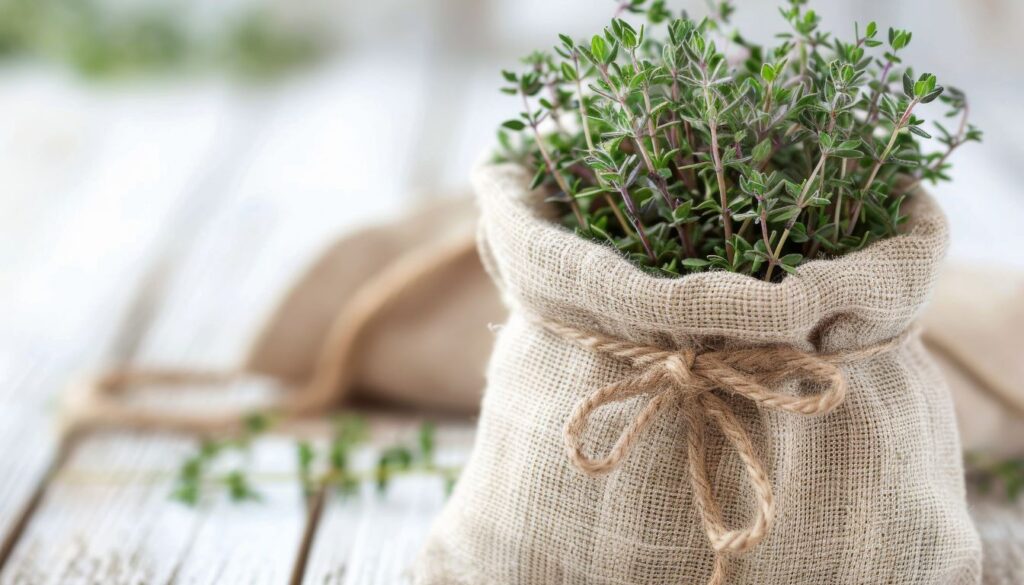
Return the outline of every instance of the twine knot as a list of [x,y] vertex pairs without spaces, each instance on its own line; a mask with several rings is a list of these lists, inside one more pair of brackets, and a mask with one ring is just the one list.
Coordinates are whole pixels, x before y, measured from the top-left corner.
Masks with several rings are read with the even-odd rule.
[[672,353],[664,358],[655,366],[664,371],[675,389],[685,392],[688,389],[695,388],[693,372],[696,356],[694,351],[688,349],[676,353]]
[[[716,558],[710,584],[719,585],[725,581],[726,554],[742,554],[760,543],[769,531],[776,513],[772,487],[764,465],[749,436],[732,408],[713,391],[719,390],[748,399],[761,407],[807,416],[829,414],[844,401],[848,386],[839,366],[883,354],[900,345],[916,331],[912,329],[895,338],[867,348],[834,354],[814,354],[783,345],[701,352],[688,348],[671,351],[622,341],[544,320],[543,327],[598,354],[624,360],[636,369],[637,373],[595,391],[577,405],[564,427],[564,441],[567,454],[575,466],[590,476],[604,475],[619,467],[645,430],[664,409],[681,408],[686,424],[689,475],[696,507]],[[707,471],[705,426],[710,423],[716,425],[741,460],[756,501],[754,516],[746,527],[731,529],[726,526]],[[600,407],[643,395],[651,399],[625,427],[606,456],[591,458],[583,452],[582,441],[589,418]],[[819,385],[820,392],[794,396],[771,388],[787,380],[802,380]]]

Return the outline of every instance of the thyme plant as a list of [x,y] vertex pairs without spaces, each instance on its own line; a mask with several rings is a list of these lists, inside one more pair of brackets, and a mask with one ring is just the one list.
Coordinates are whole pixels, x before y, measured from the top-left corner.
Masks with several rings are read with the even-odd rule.
[[[533,188],[542,188],[563,212],[563,224],[584,237],[613,246],[646,271],[670,277],[708,269],[727,270],[775,281],[809,259],[844,254],[896,233],[904,221],[903,202],[924,182],[948,180],[949,156],[966,142],[981,140],[981,132],[968,123],[969,104],[961,90],[939,86],[934,74],[915,74],[899,56],[911,41],[911,32],[890,28],[885,36],[873,21],[846,40],[820,30],[820,17],[801,0],[791,0],[780,10],[786,29],[772,48],[755,44],[730,27],[731,1],[712,3],[714,15],[698,21],[669,11],[664,0],[621,0],[609,26],[583,43],[562,34],[553,52],[536,52],[524,59],[525,71],[504,71],[504,93],[515,96],[522,112],[501,126],[497,160],[520,163],[534,171]],[[937,139],[923,128],[922,110],[933,102],[944,105],[953,129],[936,122]],[[619,16],[641,13],[647,23],[635,26]]]

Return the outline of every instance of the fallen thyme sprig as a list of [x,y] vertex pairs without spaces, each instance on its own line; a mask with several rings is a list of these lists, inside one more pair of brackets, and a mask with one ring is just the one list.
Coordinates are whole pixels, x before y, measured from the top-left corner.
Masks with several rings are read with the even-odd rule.
[[[308,500],[329,490],[348,496],[355,494],[361,485],[371,482],[381,494],[398,477],[413,475],[439,476],[444,482],[446,493],[450,493],[460,471],[459,467],[438,465],[435,461],[436,426],[428,422],[419,427],[415,446],[399,444],[380,449],[375,466],[368,470],[356,469],[352,464],[354,451],[366,444],[368,436],[366,422],[357,416],[344,416],[335,421],[332,436],[324,449],[318,449],[311,441],[299,440],[296,445],[298,475],[293,478],[301,485]],[[201,442],[196,453],[185,460],[179,470],[171,498],[193,507],[223,492],[233,502],[258,501],[263,497],[255,488],[252,474],[247,464],[253,440],[270,427],[270,419],[263,415],[254,415],[247,419],[240,437],[218,440],[206,439]],[[242,464],[225,472],[215,471],[222,457],[229,454],[242,455]]]

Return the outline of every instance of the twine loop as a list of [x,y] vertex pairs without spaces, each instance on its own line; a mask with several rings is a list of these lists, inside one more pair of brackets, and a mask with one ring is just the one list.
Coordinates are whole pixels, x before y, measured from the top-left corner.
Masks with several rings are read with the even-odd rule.
[[[776,513],[773,491],[765,466],[734,410],[714,391],[721,391],[750,400],[761,407],[805,416],[827,415],[845,400],[847,384],[839,366],[881,355],[899,346],[917,330],[912,329],[895,338],[867,348],[833,354],[814,354],[783,345],[699,352],[689,348],[669,351],[661,348],[631,343],[543,320],[544,328],[597,354],[627,361],[638,373],[594,391],[577,405],[564,427],[564,445],[572,464],[588,475],[601,476],[618,468],[656,417],[667,409],[681,408],[687,426],[686,435],[690,481],[698,511],[711,546],[716,554],[711,583],[717,585],[725,581],[726,554],[742,554],[759,544],[768,534]],[[745,527],[730,529],[726,525],[708,474],[706,455],[706,425],[714,423],[741,460],[756,503],[753,519]],[[584,453],[582,442],[591,415],[601,407],[644,395],[650,400],[623,430],[607,455],[593,458]],[[804,395],[794,395],[771,389],[775,385],[794,379],[813,383],[822,390]]]

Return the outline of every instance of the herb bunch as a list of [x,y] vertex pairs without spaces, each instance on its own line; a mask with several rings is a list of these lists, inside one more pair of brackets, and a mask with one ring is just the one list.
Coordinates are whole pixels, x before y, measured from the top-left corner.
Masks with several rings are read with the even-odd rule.
[[[730,28],[731,2],[712,3],[714,16],[698,21],[671,13],[663,0],[620,0],[615,17],[604,31],[581,43],[563,34],[553,53],[537,52],[524,59],[525,72],[504,71],[504,93],[516,96],[522,112],[501,126],[497,160],[516,162],[535,171],[532,188],[543,188],[562,211],[563,224],[584,237],[611,245],[649,273],[670,276],[711,269],[739,272],[773,282],[809,259],[844,254],[896,233],[904,221],[903,202],[922,183],[949,180],[950,155],[964,143],[981,140],[981,132],[968,123],[969,107],[963,91],[939,86],[933,74],[917,75],[903,64],[900,52],[911,42],[911,32],[889,28],[886,40],[873,21],[846,41],[820,30],[820,19],[804,0],[790,0],[780,12],[788,27],[775,47],[761,47]],[[937,138],[926,132],[920,113],[931,102],[942,103],[952,129],[936,122]],[[636,27],[619,16],[642,13],[647,23]]]

